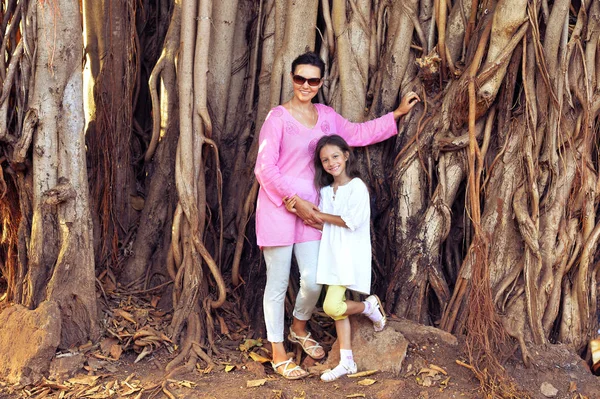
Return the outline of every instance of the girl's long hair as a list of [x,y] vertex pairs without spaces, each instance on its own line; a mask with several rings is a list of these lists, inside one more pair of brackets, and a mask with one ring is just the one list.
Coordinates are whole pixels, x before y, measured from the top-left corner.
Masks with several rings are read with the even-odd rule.
[[346,162],[346,173],[350,178],[361,177],[358,169],[358,165],[351,148],[341,136],[337,135],[330,135],[328,136],[323,136],[317,143],[313,157],[315,172],[314,184],[317,189],[318,190],[333,183],[333,176],[326,172],[322,165],[320,154],[321,151],[324,146],[329,145],[335,146],[341,149],[344,154],[348,152],[348,159]]

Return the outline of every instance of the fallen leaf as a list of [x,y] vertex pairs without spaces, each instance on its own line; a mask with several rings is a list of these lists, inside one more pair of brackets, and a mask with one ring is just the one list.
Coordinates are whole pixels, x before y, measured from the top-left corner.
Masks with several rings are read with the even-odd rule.
[[73,384],[88,385],[90,386],[95,384],[100,377],[101,376],[78,376],[71,378],[67,381]]
[[219,324],[222,336],[223,335],[229,335],[229,330],[223,317],[219,315],[217,315],[218,321],[219,319]]
[[140,361],[146,356],[152,352],[152,350],[150,346],[144,346],[144,348],[140,354],[138,356],[134,362],[134,363],[138,363]]
[[252,348],[256,346],[260,346],[259,347],[263,345],[261,339],[246,339],[239,347],[240,351],[245,352],[249,351]]
[[370,370],[366,371],[360,372],[353,374],[348,374],[347,377],[353,378],[364,377],[372,375],[378,372],[380,370]]
[[114,338],[104,338],[100,343],[100,349],[103,355],[109,355],[111,350],[112,346],[118,344],[118,339]]
[[577,385],[575,381],[570,381],[569,388],[569,392],[576,392],[577,390]]
[[357,393],[355,394],[351,394],[346,396],[346,398],[358,398],[360,397],[365,398],[366,396],[365,394],[361,393]]
[[270,362],[271,360],[268,358],[264,357],[260,355],[255,352],[250,352],[249,356],[255,361],[262,363]]
[[247,388],[263,386],[267,381],[266,379],[259,379],[257,380],[251,380],[247,381]]
[[115,344],[116,345],[112,345],[110,349],[110,356],[115,360],[119,360],[120,357],[123,352],[121,345]]
[[160,296],[152,296],[151,302],[150,303],[153,308],[156,308],[161,298]]
[[133,315],[122,309],[115,309],[114,312],[115,316],[120,316],[124,319],[134,324],[137,324],[136,320],[134,319]]
[[434,364],[429,364],[429,368],[437,371],[445,375],[448,375],[448,373],[442,368]]
[[356,384],[363,386],[369,386],[374,384],[378,381],[371,379],[365,379],[358,381],[358,383]]
[[235,369],[235,365],[226,365],[225,368],[225,372],[229,372]]
[[175,382],[180,386],[192,389],[193,388],[197,385],[197,384],[191,381],[185,380],[180,380]]

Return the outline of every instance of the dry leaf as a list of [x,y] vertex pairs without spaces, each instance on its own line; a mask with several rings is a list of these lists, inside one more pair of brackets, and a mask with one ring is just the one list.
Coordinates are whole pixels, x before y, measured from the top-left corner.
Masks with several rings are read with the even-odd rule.
[[71,378],[67,381],[73,384],[89,385],[90,386],[95,384],[100,377],[101,376],[78,376]]
[[266,363],[271,361],[271,359],[264,357],[260,355],[255,352],[250,352],[249,356],[255,361],[262,363]]
[[250,350],[252,348],[256,346],[260,346],[259,347],[263,345],[261,339],[246,339],[243,344],[240,344],[239,348],[241,352],[246,352]]
[[152,296],[151,302],[150,303],[153,308],[155,308],[157,307],[159,302],[161,298],[160,296]]
[[364,377],[372,375],[378,372],[380,370],[370,370],[366,371],[360,372],[353,374],[348,374],[347,377],[354,378]]
[[357,384],[363,386],[369,386],[374,384],[378,381],[371,379],[364,379],[360,381],[359,380]]
[[229,330],[223,317],[219,315],[217,315],[218,321],[219,319],[219,324],[222,336],[223,335],[229,335]]
[[225,368],[225,372],[229,372],[235,369],[235,365],[226,365]]
[[119,360],[120,357],[123,352],[121,345],[115,344],[116,345],[112,345],[110,349],[110,356],[115,360]]
[[247,381],[247,388],[263,386],[266,382],[268,380],[264,379],[260,379],[256,380],[251,380]]
[[140,354],[138,356],[134,362],[135,363],[137,363],[143,359],[144,357],[152,352],[152,350],[150,346],[144,346],[144,348]]
[[185,380],[180,380],[175,382],[180,386],[181,386],[192,389],[193,388],[197,385],[197,384],[191,381]]
[[569,388],[569,392],[576,392],[577,390],[577,383],[574,381],[570,381]]
[[134,319],[133,315],[124,310],[120,309],[116,309],[112,312],[114,312],[115,316],[120,316],[124,319],[134,324],[137,324],[136,320]]
[[365,394],[361,393],[357,393],[355,394],[351,394],[346,396],[346,398],[358,398],[360,397],[365,398],[366,396]]
[[437,371],[445,375],[448,375],[448,373],[442,368],[434,364],[429,364],[429,368],[433,370]]

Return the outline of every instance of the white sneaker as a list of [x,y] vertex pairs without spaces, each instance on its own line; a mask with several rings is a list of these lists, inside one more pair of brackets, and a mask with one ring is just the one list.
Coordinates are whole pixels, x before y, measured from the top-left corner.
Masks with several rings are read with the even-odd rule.
[[383,330],[386,324],[387,320],[383,307],[379,298],[377,295],[370,295],[364,300],[371,304],[371,313],[365,315],[373,322],[374,331],[379,332]]
[[354,361],[351,365],[347,365],[340,362],[334,369],[330,369],[325,371],[321,376],[321,380],[325,382],[331,382],[345,375],[351,374],[355,374],[357,371],[357,366]]

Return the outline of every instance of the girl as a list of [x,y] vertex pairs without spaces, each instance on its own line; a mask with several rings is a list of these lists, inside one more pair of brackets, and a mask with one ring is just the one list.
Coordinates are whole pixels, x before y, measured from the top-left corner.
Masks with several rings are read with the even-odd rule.
[[[320,191],[320,206],[314,210],[323,223],[312,225],[322,230],[322,236],[318,259],[316,283],[329,285],[323,307],[325,312],[335,320],[337,335],[340,342],[340,362],[338,366],[323,373],[320,378],[328,383],[344,375],[356,373],[357,367],[354,361],[351,346],[351,329],[348,315],[363,313],[373,322],[375,331],[382,331],[387,321],[379,298],[375,295],[369,295],[363,303],[344,299],[347,288],[368,295],[370,291],[371,271],[370,210],[369,194],[366,185],[358,176],[358,169],[350,148],[344,139],[337,135],[323,136],[317,143],[314,157],[315,185]],[[294,206],[297,200],[295,196],[286,201],[286,208],[291,212],[295,211]]]

